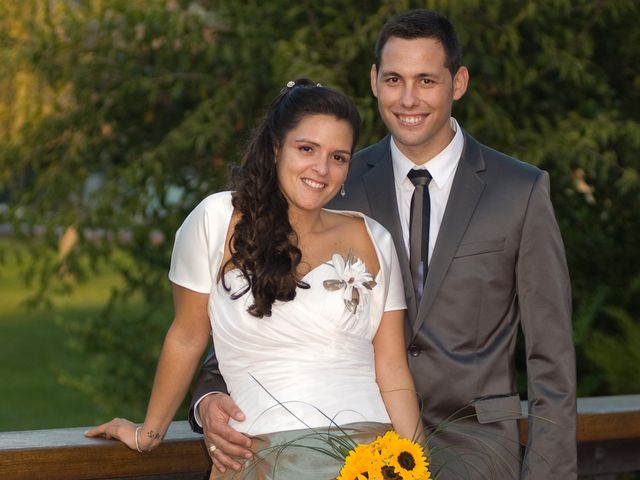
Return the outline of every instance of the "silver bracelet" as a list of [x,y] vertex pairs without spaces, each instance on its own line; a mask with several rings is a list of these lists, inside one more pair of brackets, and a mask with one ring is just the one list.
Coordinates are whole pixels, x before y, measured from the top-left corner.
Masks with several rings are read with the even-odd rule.
[[135,443],[136,449],[139,453],[143,453],[144,451],[140,448],[139,443],[139,433],[142,427],[140,426],[138,426],[135,431]]

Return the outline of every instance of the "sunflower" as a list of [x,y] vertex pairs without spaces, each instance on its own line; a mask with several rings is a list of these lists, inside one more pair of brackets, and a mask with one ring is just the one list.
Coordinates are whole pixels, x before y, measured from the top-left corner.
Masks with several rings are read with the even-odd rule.
[[378,451],[378,452],[383,458],[387,458],[390,454],[390,452],[394,451],[394,446],[400,439],[397,433],[393,431],[387,431],[384,435],[377,438],[371,444],[372,448]]
[[378,457],[375,452],[371,447],[371,444],[361,444],[351,450],[346,458],[339,475],[336,480],[373,480],[374,476],[370,476],[369,472],[374,470],[374,466]]
[[375,439],[372,443],[359,445],[350,451],[336,480],[430,480],[430,473],[427,468],[428,464],[421,446],[417,443],[400,437],[392,430]]
[[386,465],[382,467],[380,471],[384,480],[404,480],[404,478],[401,474],[397,472],[394,466],[390,465]]
[[431,477],[428,468],[429,463],[427,461],[422,446],[415,442],[403,438],[399,438],[395,441],[390,443],[385,452],[391,457],[384,456],[389,460],[389,465],[393,466],[396,472],[400,474],[403,480],[429,480]]

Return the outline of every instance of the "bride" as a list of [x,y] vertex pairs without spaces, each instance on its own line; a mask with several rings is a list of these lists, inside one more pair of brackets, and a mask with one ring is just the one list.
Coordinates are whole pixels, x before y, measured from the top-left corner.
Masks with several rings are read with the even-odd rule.
[[[302,80],[290,83],[273,101],[233,178],[233,191],[210,195],[192,211],[176,234],[169,277],[172,282],[175,316],[165,338],[144,423],[139,426],[125,419],[114,419],[87,432],[87,436],[119,439],[131,448],[146,452],[158,446],[184,397],[211,334],[228,392],[246,416],[242,422],[232,420],[234,428],[253,438],[253,450],[260,458],[260,451],[301,438],[309,431],[337,431],[337,425],[360,441],[369,441],[392,427],[401,437],[412,438],[420,431],[420,415],[414,387],[407,364],[403,333],[405,300],[395,250],[389,233],[374,221],[360,214],[322,209],[342,188],[359,135],[360,119],[353,101],[342,93]],[[247,463],[242,478],[335,478],[341,465],[321,454],[293,448],[279,457],[276,472],[264,455],[261,462]],[[208,445],[211,455],[215,458],[215,445]]]

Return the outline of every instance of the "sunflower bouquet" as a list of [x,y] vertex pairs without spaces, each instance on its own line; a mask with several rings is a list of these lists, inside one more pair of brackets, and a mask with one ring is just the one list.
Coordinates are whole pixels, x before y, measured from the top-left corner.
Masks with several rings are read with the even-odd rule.
[[425,456],[424,449],[419,443],[399,437],[397,433],[390,431],[378,437],[372,443],[358,445],[350,451],[336,480],[430,480],[431,475],[428,469],[429,464]]
[[[467,413],[470,405],[453,412],[449,417],[435,425],[416,429],[416,441],[402,438],[386,424],[366,422],[342,425],[319,410],[327,419],[329,427],[313,428],[307,425],[287,406],[291,403],[307,403],[294,401],[280,402],[255,378],[253,379],[283,408],[302,423],[307,428],[253,437],[256,447],[254,460],[245,466],[240,478],[245,478],[244,474],[254,471],[252,478],[292,479],[308,478],[309,471],[318,474],[317,478],[330,478],[336,480],[436,480],[445,471],[462,471],[460,478],[465,478],[476,470],[476,464],[484,464],[489,470],[502,471],[509,465],[502,456],[511,454],[510,442],[491,437],[465,424],[467,420],[475,417],[476,413]],[[465,456],[436,444],[434,439],[445,432],[449,435],[459,435],[464,438],[476,438],[479,447],[475,450],[465,449]],[[517,471],[512,478],[517,478]]]
[[[255,437],[255,459],[246,465],[242,474],[231,478],[241,478],[286,480],[304,478],[330,478],[336,480],[437,480],[445,471],[453,472],[461,478],[469,478],[480,464],[490,471],[505,472],[509,465],[503,457],[510,454],[510,445],[507,440],[503,442],[498,438],[488,437],[481,432],[458,424],[473,416],[455,413],[437,425],[428,427],[419,432],[420,441],[401,438],[394,430],[387,430],[388,425],[365,422],[361,424],[340,425],[333,421],[329,428],[310,428],[280,433],[262,443]],[[477,449],[465,449],[465,454],[434,444],[435,437],[444,433],[477,438]],[[486,477],[491,478],[518,478],[518,471],[512,475]],[[253,470],[253,476],[244,477]],[[311,471],[316,477],[308,477]]]

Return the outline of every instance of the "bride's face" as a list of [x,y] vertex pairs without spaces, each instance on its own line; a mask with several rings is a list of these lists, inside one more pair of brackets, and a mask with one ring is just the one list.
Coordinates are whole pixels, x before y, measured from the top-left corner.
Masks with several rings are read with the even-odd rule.
[[289,131],[276,152],[276,168],[279,185],[291,208],[308,211],[320,210],[339,191],[347,176],[353,138],[353,130],[348,122],[329,115],[315,114],[304,117],[295,128]]

